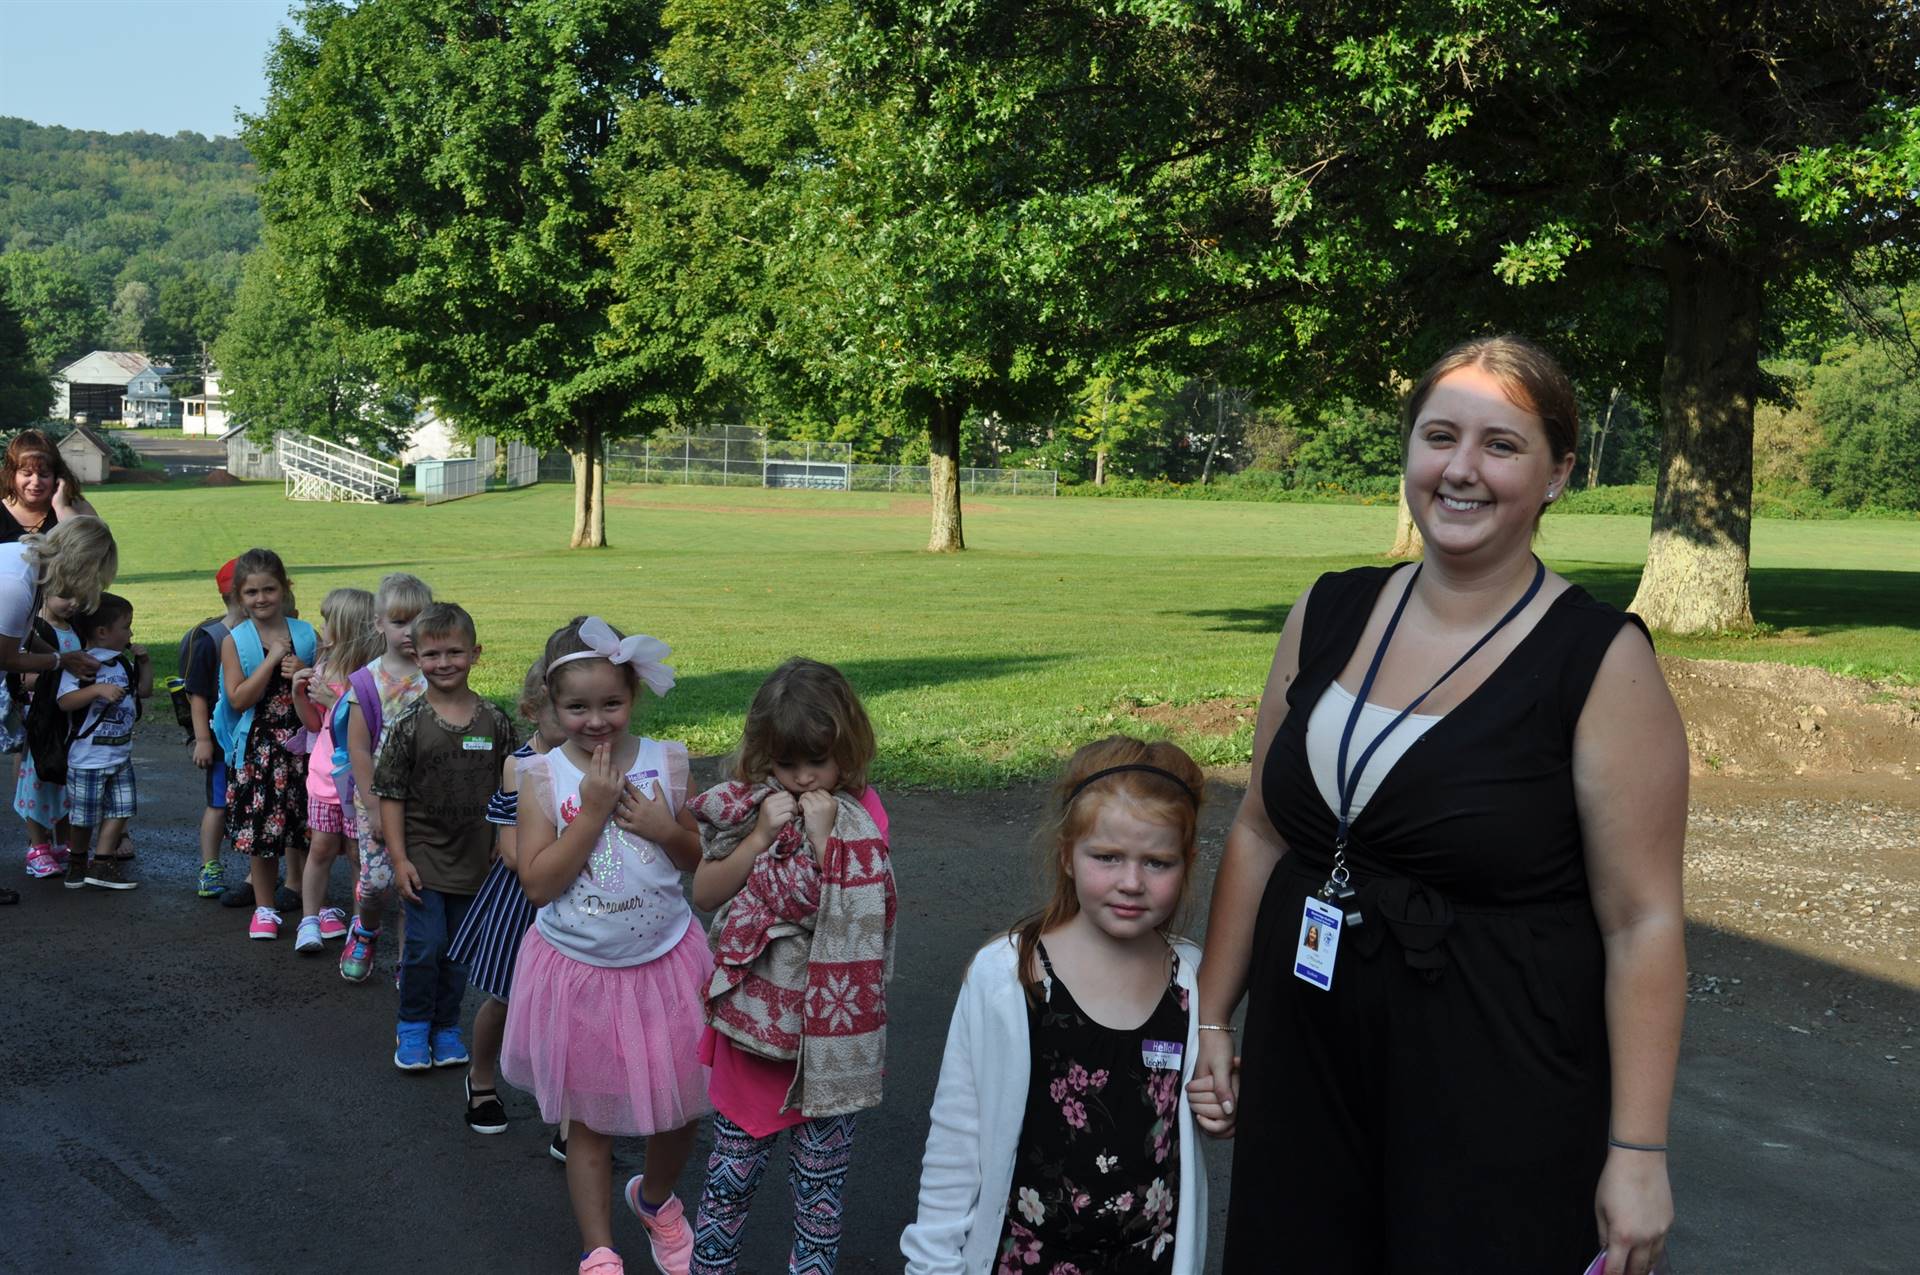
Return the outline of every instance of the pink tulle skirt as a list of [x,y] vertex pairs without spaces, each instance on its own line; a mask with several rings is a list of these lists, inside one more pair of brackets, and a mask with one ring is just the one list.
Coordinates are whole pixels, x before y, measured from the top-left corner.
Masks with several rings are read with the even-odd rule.
[[516,962],[500,1064],[501,1074],[514,1086],[533,1093],[547,1124],[570,1120],[606,1135],[633,1136],[680,1128],[709,1113],[708,1074],[696,1052],[704,1021],[703,993],[711,975],[712,959],[700,926],[690,923],[686,935],[664,955],[637,967],[605,968],[574,960],[553,948],[534,926],[527,931]]

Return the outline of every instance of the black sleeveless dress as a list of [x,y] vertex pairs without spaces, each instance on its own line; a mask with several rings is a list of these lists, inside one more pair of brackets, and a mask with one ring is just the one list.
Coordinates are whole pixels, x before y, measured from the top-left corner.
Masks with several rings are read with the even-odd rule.
[[1258,777],[1269,817],[1290,848],[1263,893],[1253,943],[1225,1270],[1296,1275],[1390,1275],[1469,1270],[1507,1275],[1576,1275],[1599,1249],[1592,1199],[1607,1152],[1610,1072],[1603,998],[1604,954],[1590,898],[1572,776],[1573,732],[1600,662],[1622,625],[1638,619],[1570,587],[1482,685],[1431,727],[1385,775],[1350,829],[1348,855],[1363,921],[1343,931],[1331,990],[1321,990],[1292,974],[1305,898],[1327,880],[1337,821],[1312,780],[1306,746],[1306,723],[1318,699],[1351,658],[1391,568],[1369,567],[1321,577],[1311,592],[1288,709]]
[[1172,1271],[1181,1177],[1179,1119],[1182,1067],[1189,1013],[1186,991],[1178,985],[1178,956],[1170,951],[1169,984],[1146,1022],[1128,1031],[1104,1026],[1088,1017],[1055,973],[1043,943],[1037,952],[1050,982],[1047,1000],[1029,1007],[1030,1079],[1020,1140],[995,1271],[1039,1275],[1159,1275]]

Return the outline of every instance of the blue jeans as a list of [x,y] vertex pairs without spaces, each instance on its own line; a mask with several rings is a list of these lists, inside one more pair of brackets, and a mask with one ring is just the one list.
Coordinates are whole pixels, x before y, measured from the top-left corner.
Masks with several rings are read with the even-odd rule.
[[430,1022],[434,1029],[458,1027],[467,977],[466,967],[448,960],[447,952],[453,935],[457,932],[473,902],[473,895],[451,894],[423,887],[419,891],[420,903],[404,900],[405,936],[401,959],[399,1019],[404,1022]]

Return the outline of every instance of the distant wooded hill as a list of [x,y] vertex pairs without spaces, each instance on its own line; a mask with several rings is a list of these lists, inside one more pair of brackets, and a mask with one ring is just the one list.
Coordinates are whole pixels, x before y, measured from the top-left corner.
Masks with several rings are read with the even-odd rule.
[[147,133],[111,134],[40,125],[23,119],[0,116],[0,282],[22,319],[36,361],[51,369],[92,348],[140,350],[184,368],[194,367],[223,326],[241,275],[243,259],[260,239],[255,164],[242,142],[183,132],[167,137]]

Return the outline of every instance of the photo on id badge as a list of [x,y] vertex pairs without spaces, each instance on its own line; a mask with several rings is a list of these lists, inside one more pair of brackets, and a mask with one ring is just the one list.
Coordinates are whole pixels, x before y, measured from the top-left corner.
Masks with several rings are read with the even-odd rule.
[[1343,917],[1338,908],[1310,895],[1305,901],[1294,970],[1295,976],[1323,990],[1330,990]]

